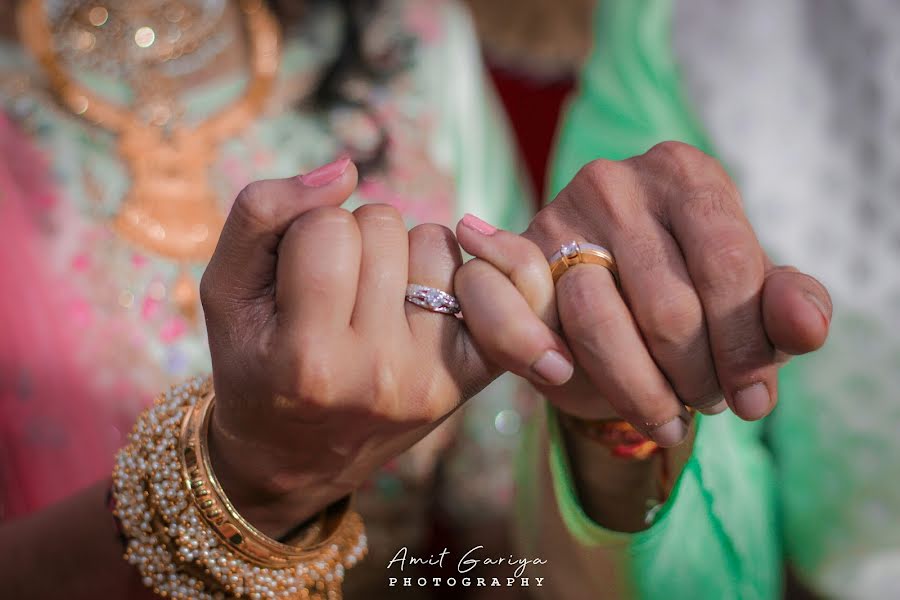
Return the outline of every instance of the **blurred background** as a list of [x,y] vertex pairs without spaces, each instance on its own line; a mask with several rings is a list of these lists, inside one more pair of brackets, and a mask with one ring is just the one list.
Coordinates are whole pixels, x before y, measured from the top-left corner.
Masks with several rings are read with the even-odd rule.
[[[350,206],[385,201],[399,208],[410,223],[437,222],[452,226],[463,211],[474,212],[500,227],[517,230],[587,161],[630,157],[665,139],[685,140],[720,158],[742,190],[746,211],[774,262],[793,264],[821,279],[831,291],[836,311],[827,348],[786,368],[777,412],[753,433],[772,468],[771,495],[778,512],[778,561],[788,565],[787,598],[900,598],[900,396],[900,3],[895,0],[515,0],[363,0],[294,2],[283,0],[6,0],[0,4],[0,370],[0,520],[36,512],[107,473],[137,413],[166,385],[210,369],[197,285],[232,199],[251,180],[294,175],[348,153],[364,175]],[[515,456],[539,401],[528,387],[507,377],[489,390],[458,417],[376,475],[359,499],[370,526],[375,569],[355,575],[358,588],[384,586],[383,565],[403,543],[432,554],[446,547],[457,552],[489,539],[491,555],[510,553]],[[525,591],[443,588],[347,597],[524,598]]]

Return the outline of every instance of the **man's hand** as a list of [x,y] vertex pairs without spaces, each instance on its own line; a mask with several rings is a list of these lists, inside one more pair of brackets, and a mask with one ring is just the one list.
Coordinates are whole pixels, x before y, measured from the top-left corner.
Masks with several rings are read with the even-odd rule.
[[[595,161],[585,166],[551,204],[540,211],[521,239],[506,232],[487,234],[462,222],[456,232],[465,250],[484,259],[469,262],[457,273],[457,288],[474,337],[485,355],[505,368],[532,379],[560,410],[583,418],[623,417],[663,446],[676,445],[688,434],[684,406],[715,413],[729,406],[740,417],[751,421],[769,414],[777,400],[777,370],[787,357],[819,349],[826,339],[833,305],[821,283],[793,268],[774,266],[761,248],[743,210],[737,188],[718,162],[689,145],[667,142],[625,162]],[[559,279],[554,296],[545,258],[571,240],[599,244],[611,250],[617,262],[621,289],[604,267],[588,264],[573,266]],[[557,343],[554,331],[562,333],[578,365],[573,378],[563,387],[551,387],[535,370],[536,360]],[[480,306],[502,296],[488,318]],[[512,284],[522,296],[517,302],[508,291]]]

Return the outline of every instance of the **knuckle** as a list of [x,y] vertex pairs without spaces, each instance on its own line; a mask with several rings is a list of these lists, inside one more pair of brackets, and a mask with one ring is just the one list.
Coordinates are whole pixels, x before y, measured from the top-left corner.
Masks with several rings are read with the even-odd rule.
[[634,232],[635,234],[628,237],[627,241],[629,252],[633,258],[632,260],[636,263],[635,267],[645,272],[650,272],[657,271],[667,266],[671,260],[671,252],[659,240],[644,234],[638,232]]
[[638,162],[647,165],[668,175],[666,179],[675,181],[679,193],[671,197],[678,198],[678,202],[684,209],[702,211],[700,216],[709,216],[704,213],[733,215],[740,211],[740,195],[735,184],[719,161],[697,148],[688,144],[672,141],[667,141],[656,145],[645,154],[634,159]]
[[464,297],[468,296],[470,291],[478,289],[483,285],[488,283],[492,276],[493,267],[481,258],[474,258],[461,266],[454,274],[454,291],[462,303]]
[[717,217],[727,217],[738,219],[741,215],[741,204],[739,194],[731,180],[719,180],[711,182],[708,180],[701,182],[688,183],[687,191],[681,198],[680,208],[689,218],[706,220]]
[[599,219],[613,227],[622,228],[632,221],[632,216],[640,206],[644,197],[640,183],[633,168],[627,162],[596,159],[582,166],[570,182],[560,193],[555,200],[538,212],[524,234],[532,239],[557,240],[570,238],[573,225],[577,228],[597,223]]
[[541,262],[533,260],[520,261],[515,264],[510,274],[510,280],[518,290],[527,289],[535,285],[546,283],[549,290],[552,286],[552,282],[547,265],[546,259],[541,258]]
[[383,407],[392,410],[397,408],[402,399],[401,391],[403,387],[397,373],[390,355],[387,351],[381,350],[374,352],[372,356],[372,370],[370,378],[372,383],[370,388],[371,400],[370,405],[377,407]]
[[[217,265],[219,261],[227,263],[227,257],[218,259],[214,256],[200,279],[198,290],[203,314],[207,322],[207,328],[210,336],[218,336],[223,329],[229,330],[253,321],[254,313],[243,310],[245,306],[241,299],[235,295],[234,286],[229,280],[229,275],[221,272]],[[221,248],[215,252],[221,252]]]
[[701,292],[715,294],[722,293],[732,295],[738,291],[760,286],[762,280],[763,266],[759,257],[752,253],[739,237],[725,232],[708,240],[701,248],[699,263],[700,276],[696,284]]
[[717,369],[725,380],[733,380],[773,364],[775,358],[773,350],[759,334],[759,325],[753,316],[741,314],[734,317],[731,324],[732,328],[728,335],[722,336],[716,345],[716,357]]
[[522,257],[522,261],[534,266],[538,266],[545,269],[547,265],[547,258],[539,246],[531,240],[520,236],[521,246],[519,250]]
[[294,393],[303,403],[315,406],[329,406],[335,399],[335,371],[332,363],[319,353],[307,353],[297,354],[293,361],[294,385]]
[[424,244],[445,245],[449,241],[456,243],[455,235],[448,227],[433,223],[425,223],[416,226],[411,229],[409,235],[411,241]]
[[449,410],[444,400],[447,395],[447,386],[442,377],[435,375],[421,381],[421,387],[417,396],[418,400],[413,403],[407,413],[407,419],[408,423],[423,425],[439,422],[446,417]]
[[581,179],[596,190],[601,191],[608,188],[609,184],[622,178],[626,171],[623,162],[604,159],[594,159],[583,166],[576,175],[576,179]]
[[301,239],[305,239],[308,235],[313,234],[318,237],[327,235],[337,242],[346,242],[359,236],[359,230],[356,220],[350,212],[344,209],[336,207],[317,207],[302,214],[291,222],[287,227],[282,239],[282,244],[292,244]]
[[660,165],[665,169],[678,175],[680,179],[692,180],[702,173],[707,173],[712,167],[718,167],[717,161],[702,151],[692,145],[677,141],[664,141],[655,145],[639,159],[648,161]]
[[660,142],[648,150],[645,155],[649,159],[665,163],[682,168],[692,168],[696,167],[698,163],[705,163],[712,160],[710,156],[695,146],[674,140],[668,140],[663,142]]
[[538,270],[541,272],[547,271],[547,258],[539,246],[530,240],[519,237],[520,242],[514,250],[516,258],[515,259],[517,265],[521,268],[529,270]]
[[[257,344],[249,347],[253,349],[248,353],[251,359],[255,362],[262,365],[273,365],[281,363],[283,355],[280,353],[282,346],[279,342],[278,337],[269,330],[260,337]],[[286,372],[292,373],[296,371],[291,370]]]
[[444,271],[450,273],[455,272],[462,260],[455,235],[449,228],[437,224],[429,223],[416,226],[407,234],[411,260],[417,256],[428,256],[431,264],[430,268],[436,273]]
[[510,248],[511,252],[511,265],[510,278],[518,288],[521,282],[540,281],[549,273],[547,266],[547,259],[537,245],[524,238],[519,238],[516,244]]
[[546,206],[537,212],[523,234],[530,239],[554,239],[554,235],[559,229],[558,223],[560,219],[559,212],[566,212],[565,202],[561,200],[562,191],[558,197]]
[[373,203],[363,205],[356,209],[353,214],[359,220],[389,221],[396,222],[402,222],[402,217],[399,211],[394,207],[388,204],[380,203]]
[[231,211],[239,220],[256,225],[267,226],[272,220],[274,216],[274,208],[265,190],[266,184],[262,181],[256,181],[245,186],[238,194],[232,207]]
[[215,310],[215,285],[211,267],[211,262],[204,271],[199,284],[199,294],[204,313],[208,316]]
[[629,221],[628,217],[640,201],[641,196],[637,181],[631,168],[626,162],[597,159],[585,165],[578,173],[572,183],[577,183],[575,190],[576,194],[584,193],[592,202],[589,206],[595,208],[599,205],[603,212],[604,219],[615,225],[620,225]]
[[698,298],[691,292],[686,291],[679,294],[670,294],[652,304],[640,320],[642,332],[651,348],[656,348],[669,352],[686,350],[704,336],[704,325],[702,308]]
[[301,227],[310,226],[315,227],[323,225],[331,225],[347,227],[355,227],[355,218],[350,212],[343,208],[330,206],[320,206],[312,209],[304,213],[293,222],[292,229],[294,225]]

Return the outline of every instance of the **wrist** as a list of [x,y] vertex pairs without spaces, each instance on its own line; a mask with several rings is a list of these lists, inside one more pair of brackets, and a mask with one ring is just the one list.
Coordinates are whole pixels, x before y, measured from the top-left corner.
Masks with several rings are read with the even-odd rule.
[[226,495],[236,509],[248,522],[268,536],[277,539],[353,492],[352,488],[335,485],[326,473],[299,469],[294,465],[289,465],[267,450],[229,435],[216,426],[214,418],[209,428],[207,440],[210,461],[214,473]]
[[239,597],[270,597],[273,589],[292,590],[305,597],[338,597],[345,571],[359,562],[366,552],[366,536],[361,518],[344,502],[334,504],[311,525],[282,542],[260,531],[239,514],[214,474],[208,444],[209,419],[215,399],[209,382],[198,378],[169,390],[139,417],[128,443],[118,454],[113,475],[114,513],[120,520],[129,544],[124,558],[141,572],[141,582],[160,596]]
[[588,505],[594,497],[639,498],[649,498],[656,493],[656,476],[659,472],[654,469],[654,457],[638,460],[625,459],[614,455],[611,449],[600,444],[583,433],[560,424],[560,434],[577,488],[582,499]]
[[664,502],[674,482],[680,474],[692,451],[695,427],[691,427],[687,439],[679,447],[665,449],[656,447],[650,452],[643,452],[641,440],[596,426],[605,422],[581,422],[557,413],[555,419],[560,442],[566,453],[573,484],[582,510],[597,524],[616,531],[634,532],[646,529],[648,510]]

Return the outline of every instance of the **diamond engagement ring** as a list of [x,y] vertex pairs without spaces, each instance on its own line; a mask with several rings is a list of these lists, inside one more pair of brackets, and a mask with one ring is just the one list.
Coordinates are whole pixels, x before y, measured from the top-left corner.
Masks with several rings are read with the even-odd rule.
[[611,252],[602,246],[588,243],[580,243],[575,240],[561,246],[560,250],[553,254],[548,260],[554,285],[568,269],[578,264],[594,264],[605,268],[610,271],[617,285],[619,282],[617,269],[615,260]]
[[406,291],[406,301],[425,309],[433,312],[451,315],[455,315],[461,311],[460,305],[457,299],[452,295],[442,290],[418,284],[408,284]]

